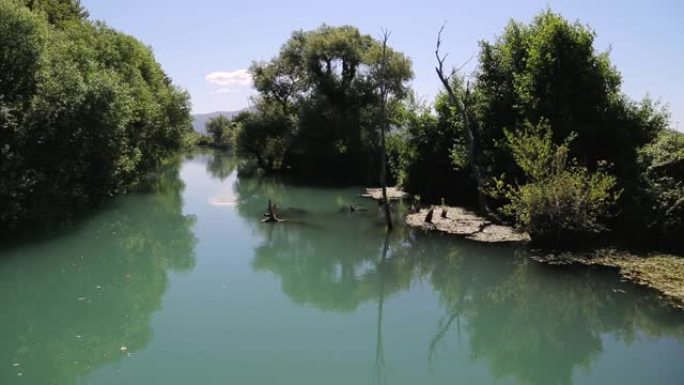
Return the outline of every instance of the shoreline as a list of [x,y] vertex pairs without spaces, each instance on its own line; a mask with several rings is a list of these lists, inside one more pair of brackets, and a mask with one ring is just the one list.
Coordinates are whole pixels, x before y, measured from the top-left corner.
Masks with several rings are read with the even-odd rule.
[[[407,215],[405,222],[410,227],[431,231],[436,231],[462,237],[474,241],[486,243],[526,243],[531,240],[528,234],[516,231],[513,227],[502,225],[498,225],[466,209],[460,207],[440,206],[432,206],[434,207],[419,210],[418,212]],[[434,209],[431,222],[425,221],[430,209]]]
[[577,264],[587,266],[598,266],[616,268],[620,277],[640,286],[644,286],[657,291],[666,303],[676,308],[684,310],[684,258],[679,256],[652,252],[642,256],[625,251],[614,249],[605,248],[592,251],[578,253],[564,252],[557,254],[532,255],[532,259],[538,262],[551,265],[568,265]]
[[[637,285],[655,290],[667,305],[684,310],[684,257],[665,253],[649,252],[643,255],[636,254],[623,250],[605,247],[590,251],[553,253],[536,250],[531,250],[530,258],[538,262],[550,265],[568,265],[599,266],[616,269],[620,277]],[[478,242],[494,244],[501,243],[527,243],[531,240],[528,234],[519,232],[509,226],[497,225],[464,208],[434,205],[406,215],[404,223],[411,228],[434,232],[438,232]],[[378,189],[367,189],[366,194],[360,195],[378,200],[382,200]],[[387,194],[395,199],[406,198],[410,196],[399,189],[392,188],[392,194]],[[430,209],[434,209],[431,222],[424,221]],[[446,210],[446,218],[442,217],[442,210]]]

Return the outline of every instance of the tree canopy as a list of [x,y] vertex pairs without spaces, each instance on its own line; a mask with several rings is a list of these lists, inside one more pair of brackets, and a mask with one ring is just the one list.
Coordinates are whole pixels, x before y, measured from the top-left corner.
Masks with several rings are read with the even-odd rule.
[[[269,61],[253,63],[250,68],[259,97],[255,101],[254,111],[244,114],[281,114],[291,120],[291,125],[283,118],[279,137],[281,157],[286,158],[290,155],[327,156],[338,154],[347,154],[358,159],[366,157],[378,143],[379,133],[378,117],[381,97],[378,87],[381,81],[386,84],[390,95],[396,100],[404,99],[408,93],[407,82],[412,78],[411,61],[404,55],[389,48],[387,65],[382,72],[382,43],[352,26],[335,27],[324,25],[313,31],[295,31],[276,56]],[[237,137],[248,138],[251,134],[242,134]]]
[[[408,190],[437,203],[441,197],[458,204],[472,204],[474,192],[485,192],[496,213],[503,214],[502,219],[533,233],[536,239],[575,232],[592,233],[609,229],[625,236],[626,229],[644,236],[647,227],[654,233],[673,234],[682,224],[671,215],[680,209],[682,196],[677,179],[677,161],[665,161],[666,146],[673,155],[681,146],[675,136],[662,134],[668,123],[668,111],[647,98],[638,103],[630,99],[621,91],[622,76],[611,63],[609,52],[598,52],[595,47],[595,31],[579,22],[570,22],[551,10],[544,10],[529,23],[511,21],[496,40],[480,42],[479,64],[466,82],[459,75],[448,77],[441,72],[446,95],[438,95],[433,108],[436,113],[414,108],[405,108],[406,115],[390,142],[392,146],[392,165],[400,183]],[[438,46],[437,70],[443,69],[444,57]],[[488,215],[489,207],[480,207]]]
[[112,29],[102,23],[89,21],[78,1],[27,1],[1,0],[0,5],[0,150],[0,223],[9,224],[22,220],[38,220],[67,213],[70,208],[97,203],[100,198],[124,191],[134,183],[138,177],[180,148],[190,127],[189,94],[173,85],[154,58],[150,49],[135,39]]

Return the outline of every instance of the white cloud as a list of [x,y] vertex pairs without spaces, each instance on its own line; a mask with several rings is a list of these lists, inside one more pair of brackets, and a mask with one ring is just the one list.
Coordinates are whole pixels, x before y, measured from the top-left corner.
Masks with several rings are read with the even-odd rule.
[[216,92],[222,93],[229,92],[231,87],[243,87],[250,86],[252,82],[251,76],[247,70],[248,69],[240,69],[233,71],[225,71],[213,72],[205,76],[205,80],[210,83],[215,85],[222,86]]

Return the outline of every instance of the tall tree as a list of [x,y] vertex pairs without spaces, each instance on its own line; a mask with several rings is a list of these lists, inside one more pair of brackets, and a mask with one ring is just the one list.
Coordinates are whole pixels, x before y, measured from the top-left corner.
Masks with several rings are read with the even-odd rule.
[[465,136],[464,134],[467,151],[467,163],[471,170],[473,178],[476,184],[479,206],[488,216],[500,221],[487,196],[484,190],[486,186],[485,177],[477,158],[479,151],[478,140],[473,122],[471,116],[471,89],[468,81],[463,94],[457,94],[451,86],[452,78],[456,75],[457,69],[452,70],[447,76],[444,70],[444,62],[447,55],[440,55],[441,38],[444,27],[443,25],[438,34],[437,44],[435,54],[437,61],[437,65],[435,71],[451,102],[459,111],[463,125]]
[[385,217],[388,230],[393,228],[389,199],[387,193],[387,157],[386,134],[388,130],[387,103],[389,89],[387,85],[387,62],[388,58],[387,43],[391,33],[388,31],[384,31],[382,39],[382,58],[380,64],[379,76],[380,106],[380,130],[381,142],[380,151],[381,155],[380,166],[380,177],[382,188],[382,194]]
[[257,89],[260,93],[259,102],[279,106],[281,112],[293,118],[295,140],[289,142],[292,146],[284,151],[324,159],[328,157],[342,154],[358,158],[376,156],[380,133],[378,119],[381,95],[378,90],[381,63],[384,59],[383,83],[387,93],[396,98],[404,98],[408,91],[407,81],[412,78],[411,62],[407,57],[368,35],[361,34],[354,26],[335,27],[324,25],[312,31],[295,31],[276,56],[268,62],[254,62],[250,68]]

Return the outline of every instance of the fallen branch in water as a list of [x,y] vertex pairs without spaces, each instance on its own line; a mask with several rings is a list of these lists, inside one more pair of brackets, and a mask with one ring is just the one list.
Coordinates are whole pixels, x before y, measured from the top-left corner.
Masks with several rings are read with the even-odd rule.
[[267,212],[264,213],[265,218],[263,220],[262,218],[262,223],[276,223],[281,222],[284,220],[280,218],[279,218],[276,205],[269,199],[268,204]]

